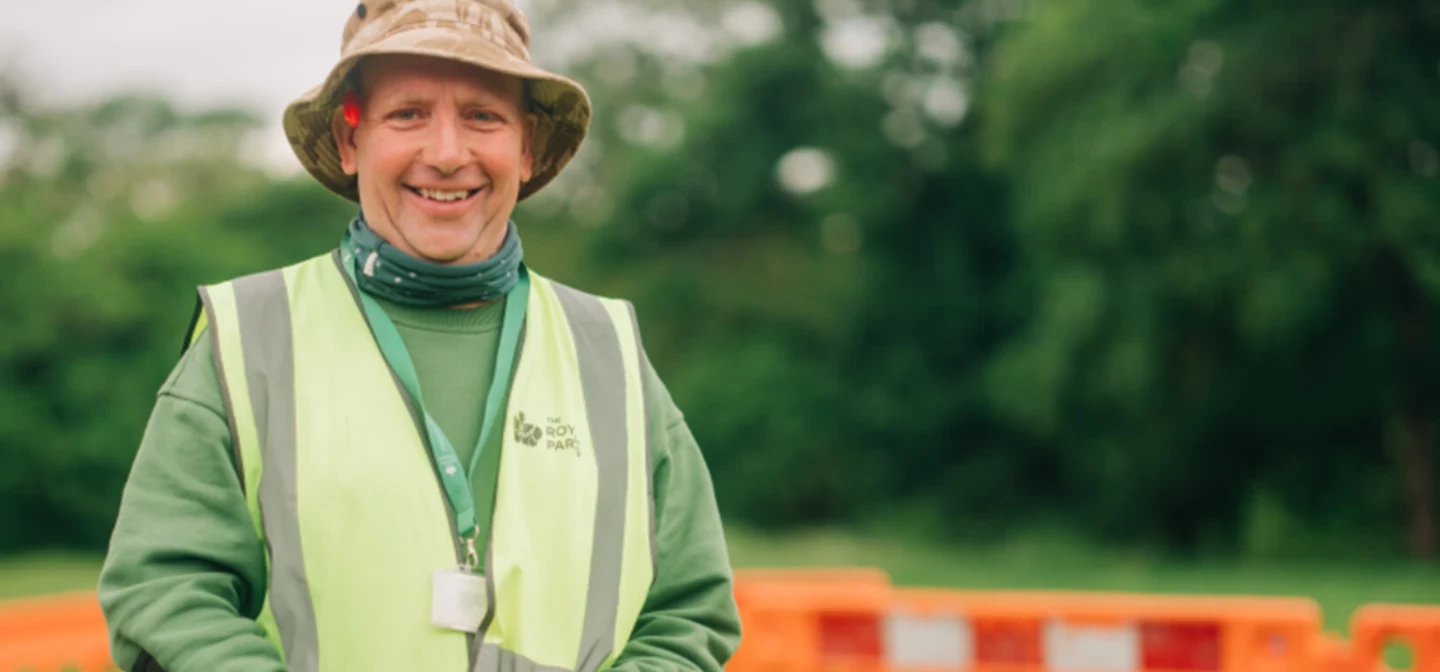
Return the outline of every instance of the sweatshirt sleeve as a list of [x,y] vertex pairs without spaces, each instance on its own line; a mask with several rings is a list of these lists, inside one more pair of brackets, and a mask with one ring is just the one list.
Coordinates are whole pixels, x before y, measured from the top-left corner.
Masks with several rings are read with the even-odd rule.
[[631,638],[618,657],[611,672],[720,672],[738,647],[742,628],[733,595],[733,575],[711,480],[704,458],[682,415],[651,366],[646,362],[647,405],[650,409],[657,558],[655,577]]
[[262,543],[256,538],[232,456],[231,440],[209,338],[200,338],[183,356],[160,391],[127,482],[99,582],[98,595],[110,634],[112,657],[122,669],[155,669],[150,661],[169,672],[277,672],[284,669],[279,654],[254,619],[264,600],[266,569]]

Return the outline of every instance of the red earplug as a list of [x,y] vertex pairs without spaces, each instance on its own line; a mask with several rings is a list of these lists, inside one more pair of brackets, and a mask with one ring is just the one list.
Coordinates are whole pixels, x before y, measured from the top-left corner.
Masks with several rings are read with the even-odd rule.
[[360,110],[358,97],[354,91],[345,93],[342,100],[343,116],[348,125],[352,128],[357,128],[360,120]]

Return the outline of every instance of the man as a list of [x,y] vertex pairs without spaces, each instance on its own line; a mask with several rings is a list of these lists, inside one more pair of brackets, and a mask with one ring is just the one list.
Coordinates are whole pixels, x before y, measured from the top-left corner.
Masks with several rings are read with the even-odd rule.
[[516,203],[551,181],[580,146],[590,117],[589,99],[580,85],[530,64],[526,21],[506,0],[365,0],[348,19],[341,59],[324,83],[287,108],[284,126],[300,161],[324,186],[360,204],[337,249],[299,264],[201,288],[202,303],[186,351],[160,392],[127,486],[98,589],[116,661],[123,669],[186,672],[298,670],[654,671],[721,670],[740,640],[729,565],[708,471],[686,425],[645,357],[629,304],[567,288],[525,268],[512,213]]

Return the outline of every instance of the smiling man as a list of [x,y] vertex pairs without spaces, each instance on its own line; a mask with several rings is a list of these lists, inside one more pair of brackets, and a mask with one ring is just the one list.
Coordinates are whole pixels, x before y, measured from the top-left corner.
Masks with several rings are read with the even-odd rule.
[[376,57],[358,69],[357,86],[360,94],[353,99],[359,117],[354,128],[341,116],[334,117],[333,130],[344,173],[358,176],[358,191],[368,224],[383,238],[408,255],[448,264],[467,265],[492,257],[507,233],[507,223],[523,184],[532,178],[530,141],[539,116],[528,111],[524,82],[518,78],[463,63],[424,56],[391,55]]
[[341,59],[324,82],[286,109],[285,128],[302,164],[323,186],[360,205],[335,249],[298,264],[200,288],[201,305],[186,351],[161,389],[129,479],[99,587],[116,663],[124,670],[214,671],[427,670],[499,672],[722,670],[740,639],[729,564],[708,470],[684,420],[647,360],[630,304],[565,287],[526,267],[513,212],[517,204],[553,179],[581,145],[590,117],[589,98],[578,84],[530,64],[525,19],[505,0],[370,0],[357,6],[345,29]]

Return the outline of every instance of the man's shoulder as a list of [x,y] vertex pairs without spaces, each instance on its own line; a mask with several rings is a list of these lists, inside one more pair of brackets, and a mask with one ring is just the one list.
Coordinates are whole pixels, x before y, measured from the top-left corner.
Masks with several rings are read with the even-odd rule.
[[635,305],[630,299],[616,295],[585,290],[527,268],[532,280],[538,280],[548,285],[563,302],[572,303],[576,301],[602,306],[609,305],[626,313],[631,321],[636,321]]
[[627,298],[615,295],[585,290],[575,285],[560,280],[535,270],[527,266],[526,270],[533,280],[538,279],[547,283],[558,290],[587,298],[604,301],[612,301],[629,304],[630,302]]
[[255,271],[241,275],[200,284],[197,288],[197,294],[188,327],[185,332],[181,348],[182,354],[186,353],[202,340],[202,335],[213,328],[212,321],[224,317],[216,312],[217,297],[227,297],[221,303],[233,306],[236,294],[242,285],[256,288],[270,286],[270,290],[261,290],[260,294],[270,301],[285,301],[283,283],[274,282],[277,276],[292,270],[314,265],[326,264],[335,265],[338,260],[338,252],[334,249],[285,266]]
[[588,291],[544,275],[527,268],[532,280],[537,279],[550,287],[568,314],[575,308],[580,312],[571,314],[588,316],[582,323],[604,323],[622,328],[627,325],[641,351],[643,360],[644,347],[639,317],[634,302],[630,299],[612,294]]
[[224,285],[232,285],[249,280],[319,265],[335,265],[338,271],[339,251],[333,248],[322,253],[285,265],[256,270],[236,276],[229,277],[200,285],[200,289],[212,289]]

